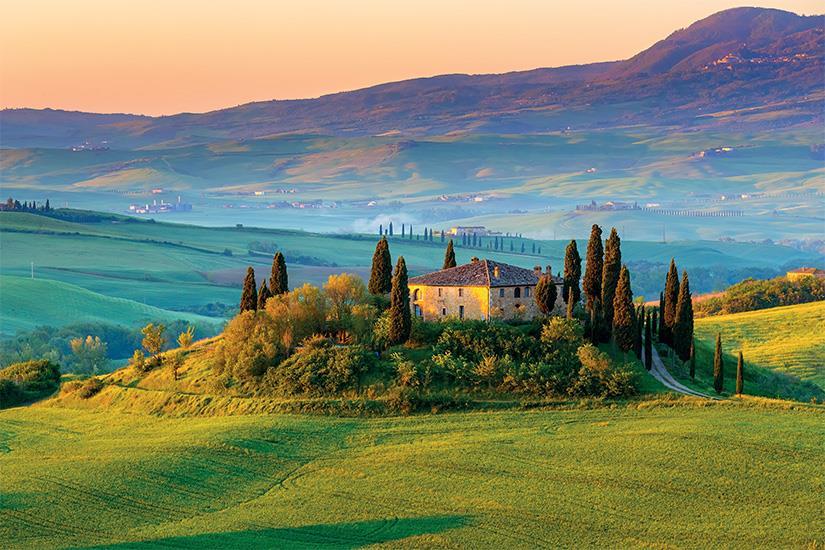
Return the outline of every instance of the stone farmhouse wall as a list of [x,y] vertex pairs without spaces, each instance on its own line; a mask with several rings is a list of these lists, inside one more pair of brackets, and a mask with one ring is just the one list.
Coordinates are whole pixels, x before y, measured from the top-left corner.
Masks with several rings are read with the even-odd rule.
[[[463,306],[463,319],[532,319],[540,314],[534,298],[535,286],[503,287],[469,286],[462,287],[446,286],[442,287],[410,284],[410,301],[413,315],[417,315],[427,321],[433,321],[449,317],[461,317],[461,307]],[[557,284],[558,296],[553,314],[563,314],[565,308],[561,294],[561,285]],[[516,288],[519,292],[519,297],[516,297]]]

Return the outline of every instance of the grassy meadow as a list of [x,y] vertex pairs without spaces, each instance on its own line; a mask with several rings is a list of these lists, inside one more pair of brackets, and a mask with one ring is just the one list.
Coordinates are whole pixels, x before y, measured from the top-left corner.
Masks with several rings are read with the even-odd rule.
[[819,470],[825,456],[823,410],[779,410],[746,403],[704,404],[687,400],[668,407],[659,402],[590,410],[477,412],[374,419],[286,415],[177,418],[37,406],[0,411],[0,536],[6,548],[107,546],[128,548],[142,544],[181,547],[287,546],[292,547],[461,547],[472,541],[474,546],[520,548],[573,546],[622,547],[805,547],[823,540],[820,511],[825,504]]

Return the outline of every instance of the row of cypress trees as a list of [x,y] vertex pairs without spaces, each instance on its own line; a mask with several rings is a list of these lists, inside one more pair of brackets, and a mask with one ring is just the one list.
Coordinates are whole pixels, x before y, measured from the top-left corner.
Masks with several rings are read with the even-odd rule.
[[666,278],[664,292],[660,294],[659,340],[671,347],[682,361],[687,361],[690,357],[693,344],[694,326],[694,315],[688,274],[684,270],[680,283],[675,261],[672,258]]
[[264,309],[267,299],[271,297],[285,293],[289,291],[288,282],[288,276],[285,258],[279,250],[274,256],[268,286],[265,278],[259,290],[257,287],[254,270],[252,266],[248,267],[244,281],[240,304],[240,312],[251,311]]
[[[385,235],[378,241],[373,257],[370,278],[368,285],[368,291],[374,295],[390,294],[389,321],[389,339],[392,344],[398,344],[408,341],[412,326],[408,281],[407,267],[403,256],[399,256],[394,273],[392,271],[392,264],[389,245]],[[448,246],[448,252],[452,249]],[[453,264],[455,259],[453,253]]]

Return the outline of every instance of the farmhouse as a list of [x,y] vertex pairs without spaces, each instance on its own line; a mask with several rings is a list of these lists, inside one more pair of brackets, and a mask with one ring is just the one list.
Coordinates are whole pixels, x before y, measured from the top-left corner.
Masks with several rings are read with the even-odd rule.
[[786,276],[789,281],[799,281],[809,277],[813,277],[821,279],[825,279],[825,270],[811,267],[802,267],[794,270],[788,271]]
[[[542,271],[539,265],[532,270],[490,260],[474,258],[470,263],[411,278],[409,284],[413,314],[425,320],[434,320],[450,316],[466,319],[531,319],[540,314],[533,293]],[[558,293],[554,313],[561,313],[564,309],[561,278],[553,277]],[[548,265],[546,273],[552,275]]]

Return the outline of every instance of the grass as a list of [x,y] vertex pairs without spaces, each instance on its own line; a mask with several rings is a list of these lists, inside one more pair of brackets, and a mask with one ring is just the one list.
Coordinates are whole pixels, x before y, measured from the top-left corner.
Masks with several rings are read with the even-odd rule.
[[136,326],[150,321],[161,322],[184,320],[196,326],[217,325],[219,320],[188,313],[169,311],[121,298],[115,298],[92,292],[77,286],[53,280],[27,278],[11,276],[0,276],[2,315],[0,322],[0,333],[10,334],[44,325],[58,326],[83,322],[100,322]]
[[177,418],[35,406],[0,412],[0,535],[5,547],[133,546],[142,543],[180,547],[234,547],[269,546],[353,548],[373,544],[383,547],[641,547],[804,547],[823,539],[817,529],[823,504],[820,468],[825,455],[823,411],[782,411],[734,404],[660,407],[646,406],[596,410],[479,412],[397,418],[354,419],[285,415]]
[[728,315],[709,317],[695,320],[695,332],[703,350],[714,350],[716,333],[721,332],[723,348],[727,353],[727,364],[730,371],[735,371],[737,351],[742,350],[746,366],[760,366],[781,371],[815,383],[825,390],[825,305],[824,301]]

